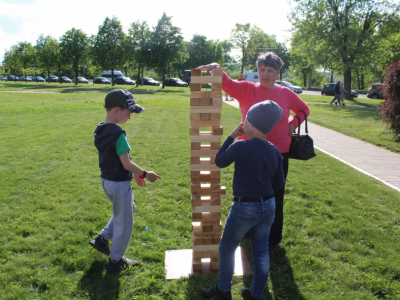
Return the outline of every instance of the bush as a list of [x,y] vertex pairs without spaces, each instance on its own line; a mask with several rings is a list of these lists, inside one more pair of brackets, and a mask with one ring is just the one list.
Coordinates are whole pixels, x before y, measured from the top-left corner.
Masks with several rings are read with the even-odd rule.
[[383,84],[383,89],[384,97],[385,101],[381,103],[380,107],[380,111],[382,118],[384,122],[388,123],[389,129],[396,137],[400,137],[400,59],[398,62],[394,62],[387,68],[387,72],[384,79]]

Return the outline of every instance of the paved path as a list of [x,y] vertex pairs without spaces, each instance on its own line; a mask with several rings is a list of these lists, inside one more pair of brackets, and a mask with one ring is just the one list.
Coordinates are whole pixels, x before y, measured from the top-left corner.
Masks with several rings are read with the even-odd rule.
[[[376,146],[342,134],[315,124],[308,122],[309,132],[314,141],[314,146],[319,150],[365,174],[374,178],[394,189],[400,192],[400,155],[385,149]],[[238,102],[236,100],[232,101],[223,101],[239,109]]]

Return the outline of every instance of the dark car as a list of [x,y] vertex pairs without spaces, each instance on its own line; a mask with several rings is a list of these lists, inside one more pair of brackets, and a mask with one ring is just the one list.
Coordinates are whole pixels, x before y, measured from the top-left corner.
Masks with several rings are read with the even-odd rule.
[[382,84],[380,84],[376,83],[378,84],[373,84],[370,89],[369,88],[367,92],[367,96],[368,98],[377,99],[383,99],[384,97],[383,98]]
[[184,87],[188,87],[188,84],[180,79],[178,78],[166,78],[164,81],[165,86],[173,86]]
[[1,81],[7,81],[7,77],[5,76],[1,76]]
[[[143,78],[143,85],[149,85],[160,86],[160,82],[153,80],[155,79],[149,78]],[[138,80],[139,84],[141,84],[142,78],[139,78]]]
[[50,77],[48,76],[46,76],[45,81],[48,82],[58,82],[58,77],[54,75],[50,75]]
[[45,82],[45,79],[40,76],[32,76],[32,81],[39,82]]
[[32,77],[30,76],[20,76],[18,80],[19,81],[32,81]]
[[127,84],[132,85],[136,84],[135,81],[134,81],[127,77],[118,77],[114,79],[114,84]]
[[[325,85],[321,90],[321,95],[328,96],[334,96],[335,94],[335,88],[336,84],[334,83],[327,83],[329,84],[325,84]],[[356,91],[352,90],[351,89],[351,93],[352,97],[356,98],[358,97],[358,93]]]
[[59,82],[72,83],[72,80],[69,78],[65,76],[58,78],[58,80]]
[[[86,78],[82,77],[78,77],[78,83],[84,83],[88,84],[89,82]],[[72,81],[74,84],[76,80],[75,76],[72,80]]]
[[7,81],[18,81],[19,79],[19,77],[14,75],[10,75],[7,77]]
[[95,77],[93,81],[94,84],[111,84],[111,82],[107,79],[103,77]]

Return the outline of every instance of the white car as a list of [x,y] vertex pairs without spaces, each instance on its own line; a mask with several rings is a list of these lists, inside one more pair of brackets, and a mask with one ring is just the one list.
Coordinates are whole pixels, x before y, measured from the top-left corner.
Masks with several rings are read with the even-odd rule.
[[290,89],[294,92],[298,94],[302,93],[302,89],[301,87],[292,85],[290,82],[284,81],[276,81],[276,83],[282,85],[280,86],[284,86]]

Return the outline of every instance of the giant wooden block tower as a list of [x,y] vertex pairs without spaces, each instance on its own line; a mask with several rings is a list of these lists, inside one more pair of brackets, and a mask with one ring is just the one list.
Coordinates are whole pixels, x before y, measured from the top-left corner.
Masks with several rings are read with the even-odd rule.
[[[211,271],[218,271],[219,267],[219,245],[222,231],[221,218],[221,195],[226,195],[226,189],[220,183],[220,170],[215,164],[215,157],[221,145],[221,137],[223,133],[223,129],[220,125],[222,108],[222,93],[221,89],[223,72],[221,68],[212,70],[212,76],[201,76],[201,69],[191,69],[191,76],[190,123],[191,152],[191,191],[193,243],[193,253],[192,262],[193,272],[201,272],[205,270],[201,260],[207,258],[211,261]],[[211,91],[202,91],[202,84],[211,83],[212,85]]]

